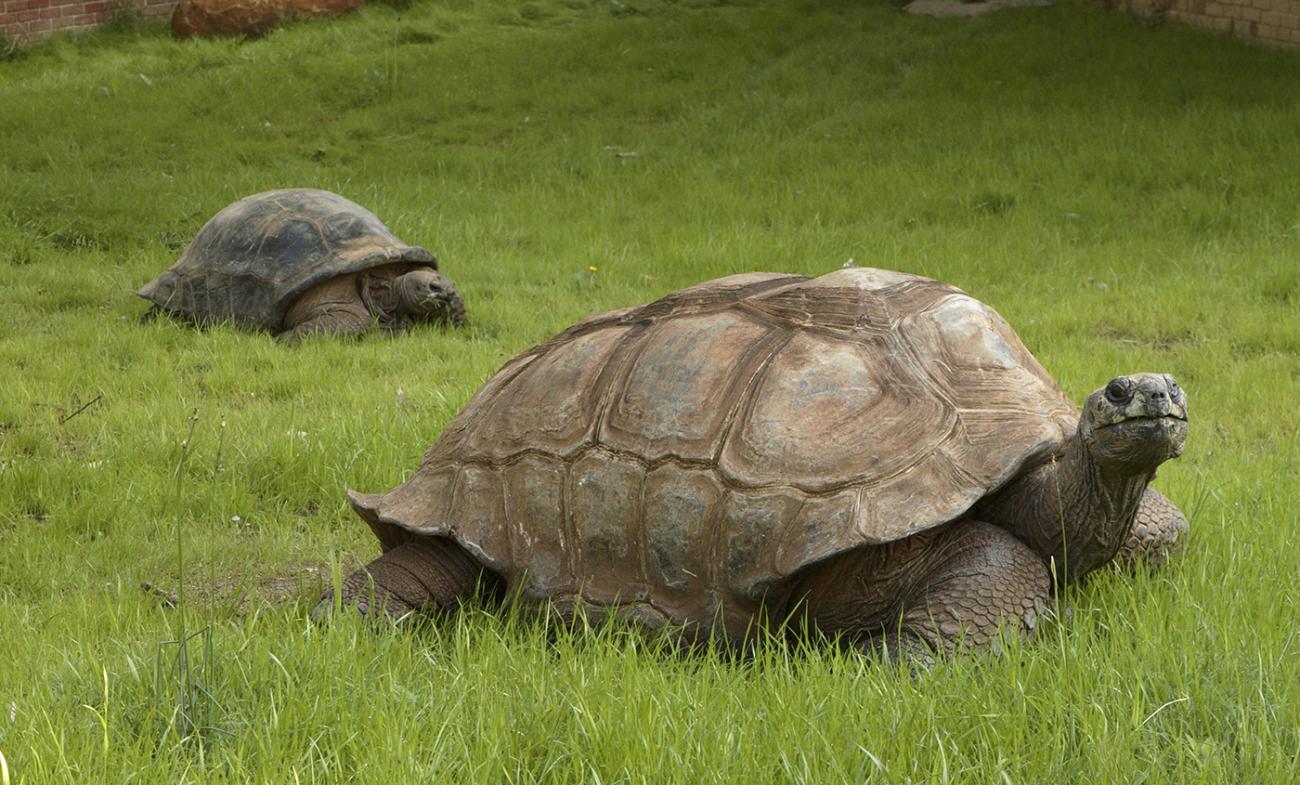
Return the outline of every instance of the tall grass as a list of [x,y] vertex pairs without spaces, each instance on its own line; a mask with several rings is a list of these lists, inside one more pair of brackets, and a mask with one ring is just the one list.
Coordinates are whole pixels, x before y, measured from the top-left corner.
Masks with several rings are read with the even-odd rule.
[[[888,2],[455,1],[371,6],[348,18],[284,28],[256,41],[173,41],[154,25],[46,42],[0,64],[0,746],[12,782],[962,782],[1294,782],[1300,761],[1295,539],[1300,455],[1300,58],[1172,27],[1156,29],[1079,4],[1001,12],[971,21],[910,18]],[[1188,454],[1163,470],[1156,484],[1193,517],[1188,552],[1158,575],[1103,574],[1063,596],[1064,617],[999,654],[958,659],[914,678],[854,656],[812,647],[764,649],[753,661],[670,653],[615,626],[580,635],[478,608],[424,629],[377,630],[348,620],[312,627],[305,615],[333,574],[377,552],[365,527],[347,511],[342,489],[381,490],[398,483],[479,384],[510,356],[592,311],[640,302],[702,279],[744,270],[830,271],[849,261],[939,276],[997,307],[1076,400],[1120,371],[1172,371],[1192,396]],[[405,240],[431,247],[468,298],[472,328],[283,348],[264,336],[136,320],[145,305],[130,293],[170,263],[208,217],[245,193],[294,185],[331,188],[373,209]],[[177,674],[178,640],[186,640],[190,687]]]

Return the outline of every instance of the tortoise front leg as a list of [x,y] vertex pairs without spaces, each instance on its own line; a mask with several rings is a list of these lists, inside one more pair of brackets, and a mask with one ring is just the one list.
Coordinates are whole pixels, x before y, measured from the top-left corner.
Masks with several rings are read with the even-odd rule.
[[[414,613],[452,609],[475,594],[478,588],[495,589],[500,581],[454,541],[433,537],[412,539],[387,551],[365,567],[354,572],[342,581],[340,602],[343,607],[354,607],[365,616],[377,611],[398,618]],[[326,591],[311,614],[312,620],[318,620],[332,611],[334,604],[333,588]]]
[[286,330],[276,335],[277,340],[290,344],[295,344],[308,337],[318,335],[347,336],[358,337],[368,332],[372,325],[372,317],[364,307],[358,304],[326,304],[314,309],[301,320],[291,324],[286,324]]
[[1123,565],[1145,564],[1150,567],[1161,567],[1171,555],[1182,548],[1189,530],[1189,525],[1184,515],[1171,501],[1153,488],[1148,487],[1141,500],[1132,528],[1115,559]]
[[860,647],[912,662],[929,663],[931,653],[949,653],[960,647],[981,647],[992,642],[1003,628],[1031,632],[1051,599],[1051,582],[1045,563],[1036,553],[1005,530],[981,521],[962,521],[894,543],[857,549],[819,565],[801,585],[805,618],[825,633],[842,635]]

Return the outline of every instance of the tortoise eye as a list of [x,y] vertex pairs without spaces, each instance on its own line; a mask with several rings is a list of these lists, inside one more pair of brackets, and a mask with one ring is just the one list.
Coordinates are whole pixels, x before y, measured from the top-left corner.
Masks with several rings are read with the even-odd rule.
[[1127,403],[1132,397],[1132,393],[1128,384],[1125,380],[1117,378],[1112,380],[1106,387],[1104,393],[1107,400],[1113,404],[1121,405]]

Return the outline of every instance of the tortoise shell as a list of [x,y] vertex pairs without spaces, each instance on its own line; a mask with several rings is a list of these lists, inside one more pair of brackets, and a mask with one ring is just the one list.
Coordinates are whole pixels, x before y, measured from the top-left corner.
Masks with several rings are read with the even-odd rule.
[[527,599],[553,601],[564,614],[579,606],[599,615],[614,606],[651,626],[671,624],[743,638],[761,604],[789,585],[788,578],[807,566],[858,546],[890,542],[953,521],[1026,468],[1048,458],[1077,427],[1077,409],[996,312],[951,286],[915,275],[853,267],[814,278],[758,273],[727,277],[677,292],[652,303],[592,317],[514,358],[492,377],[449,425],[408,482],[384,495],[351,494],[354,506],[389,550],[414,534],[452,537]]
[[254,194],[229,205],[207,222],[175,263],[137,293],[167,311],[184,315],[199,323],[232,322],[241,327],[279,331],[290,306],[306,291],[330,278],[386,265],[403,263],[437,270],[436,258],[426,249],[402,243],[372,212],[336,194],[317,189],[283,189]]

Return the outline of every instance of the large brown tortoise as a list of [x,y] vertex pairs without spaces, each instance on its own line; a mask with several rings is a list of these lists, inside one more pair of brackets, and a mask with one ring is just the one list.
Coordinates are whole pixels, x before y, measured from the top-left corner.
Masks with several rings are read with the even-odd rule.
[[[571,617],[579,610],[597,619],[614,610],[654,628],[668,625],[690,642],[712,635],[743,646],[760,630],[809,629],[913,657],[989,641],[1001,627],[1033,628],[1056,583],[1077,580],[1125,551],[1158,563],[1187,529],[1183,514],[1149,485],[1159,464],[1181,453],[1188,427],[1186,395],[1168,374],[1140,373],[1115,377],[1077,409],[996,312],[950,285],[912,275],[858,267],[811,278],[765,273],[735,275],[676,292],[648,305],[596,315],[507,362],[449,425],[408,482],[383,495],[348,494],[383,546],[383,555],[343,581],[341,603],[396,614],[453,607],[483,582]],[[313,615],[325,615],[335,602],[328,591]]]
[[465,323],[465,306],[454,285],[438,271],[437,259],[426,249],[401,242],[374,214],[334,192],[302,188],[270,191],[251,195],[224,208],[205,224],[175,264],[137,292],[160,310],[202,324],[230,322],[242,327],[269,331],[292,343],[314,333],[361,335],[376,323],[387,332],[403,331],[414,321]]

